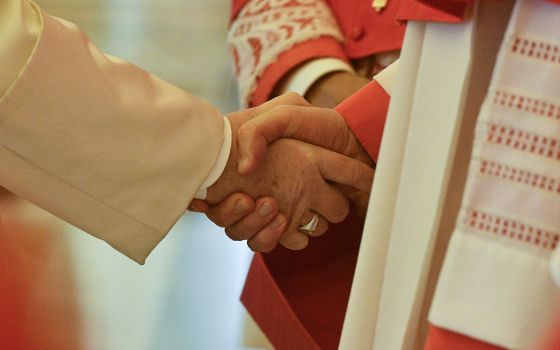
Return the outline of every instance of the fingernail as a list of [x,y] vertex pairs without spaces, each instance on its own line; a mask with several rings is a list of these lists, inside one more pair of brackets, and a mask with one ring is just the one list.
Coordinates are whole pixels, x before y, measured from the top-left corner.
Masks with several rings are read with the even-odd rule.
[[269,215],[273,212],[273,208],[272,207],[268,201],[265,201],[261,206],[258,211],[259,215],[264,217]]
[[240,214],[243,213],[249,209],[245,202],[243,200],[239,199],[240,200],[237,200],[234,206],[234,211],[236,214]]
[[284,225],[285,221],[284,217],[280,215],[277,215],[277,216],[273,221],[271,224],[271,227],[274,229],[276,229]]

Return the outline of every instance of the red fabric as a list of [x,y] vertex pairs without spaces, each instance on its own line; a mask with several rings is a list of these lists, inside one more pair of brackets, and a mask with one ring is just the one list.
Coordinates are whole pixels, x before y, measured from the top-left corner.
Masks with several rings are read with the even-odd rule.
[[270,95],[278,81],[282,79],[292,68],[302,63],[311,59],[323,57],[335,57],[343,60],[347,60],[344,52],[339,44],[333,39],[329,37],[323,37],[318,39],[304,42],[295,46],[290,50],[285,52],[279,56],[275,64],[268,67],[260,78],[256,89],[253,94],[250,102],[251,106],[256,106],[263,103],[268,100]]
[[233,22],[241,10],[249,1],[250,0],[233,0],[231,4],[230,15],[230,23]]
[[2,242],[0,252],[0,349],[33,349],[33,345],[26,325],[25,309],[26,289],[25,276],[33,275],[33,271],[28,271],[26,265],[19,267],[18,250],[16,244],[10,238],[8,229],[0,224],[0,236],[2,236]]
[[393,50],[397,50],[401,48],[405,30],[405,26],[395,20],[396,14],[399,7],[400,0],[389,0],[386,7],[381,11],[378,12],[373,9],[371,1],[355,0],[330,0],[328,3],[338,21],[339,26],[345,38],[345,50],[348,57],[353,59],[370,55],[376,53]]
[[[400,49],[404,35],[405,27],[402,23],[398,23],[395,18],[399,5],[400,0],[389,0],[386,7],[380,12],[375,11],[372,7],[371,1],[357,0],[326,0],[334,15],[338,21],[339,26],[345,37],[345,51],[349,58],[355,58],[362,57],[376,53],[386,51]],[[250,0],[232,0],[230,21],[234,20],[245,5]]]
[[[268,67],[259,79],[257,87],[251,98],[251,105],[257,105],[266,101],[277,83],[288,72],[303,62],[320,57],[333,57],[345,60],[363,57],[376,53],[400,49],[404,35],[405,25],[395,20],[400,0],[390,0],[382,11],[378,12],[373,9],[370,1],[356,0],[329,0],[327,2],[337,20],[345,39],[343,46],[331,38],[322,38],[297,45],[282,54],[274,64]],[[235,19],[243,7],[249,0],[233,0],[231,10],[231,22]]]
[[503,350],[504,348],[489,344],[473,338],[441,328],[431,325],[430,326],[429,331],[424,350],[447,350],[451,349],[456,350]]
[[542,339],[537,340],[537,346],[535,346],[535,349],[544,350],[556,350],[560,349],[560,307],[556,305],[556,312],[550,325],[548,328],[543,330]]
[[463,22],[468,4],[468,1],[430,0],[401,0],[401,3],[396,15],[396,19],[400,21],[414,20],[417,21],[429,21],[455,23]]
[[548,340],[542,348],[542,350],[556,350],[560,349],[560,323],[556,325],[556,326],[551,333]]
[[269,254],[256,254],[252,263],[241,299],[248,311],[276,349],[337,349],[354,272],[361,237],[362,225],[355,219],[350,217],[345,222],[332,226],[324,236],[312,240],[307,248],[301,251],[292,251],[279,247]]
[[69,257],[60,243],[60,235],[38,225],[12,219],[13,213],[9,212],[5,217],[1,217],[3,208],[0,202],[0,350],[78,350],[83,348],[81,341],[81,325]]
[[390,97],[377,81],[373,80],[348,98],[335,108],[343,117],[353,132],[372,159],[376,164],[381,143]]

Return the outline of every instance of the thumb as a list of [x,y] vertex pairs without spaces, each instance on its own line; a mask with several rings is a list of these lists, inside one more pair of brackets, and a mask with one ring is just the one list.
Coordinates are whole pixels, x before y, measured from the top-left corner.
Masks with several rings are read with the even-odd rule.
[[343,152],[347,144],[350,131],[341,116],[335,110],[316,107],[308,107],[283,105],[278,106],[247,122],[240,127],[238,133],[239,160],[238,171],[245,175],[254,171],[264,160],[268,144],[280,138],[293,138],[338,152]]

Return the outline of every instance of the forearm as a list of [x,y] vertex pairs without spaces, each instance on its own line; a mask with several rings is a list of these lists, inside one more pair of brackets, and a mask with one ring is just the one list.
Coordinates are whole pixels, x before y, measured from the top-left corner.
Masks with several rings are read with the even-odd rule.
[[[278,83],[273,93],[274,97],[287,92],[296,92],[304,96],[308,101],[314,105],[322,107],[333,108],[351,95],[370,82],[369,75],[367,78],[356,73],[349,64],[341,60],[332,59],[315,59],[300,66],[295,68]],[[375,78],[387,92],[391,89],[397,70],[398,64],[392,64],[388,63],[398,55],[394,52],[380,54],[378,59],[387,58],[378,65],[383,67],[386,62],[388,67],[382,70]],[[372,61],[378,62],[376,58],[368,58]]]
[[359,76],[352,72],[339,72],[330,73],[323,76],[313,83],[304,96],[310,103],[316,106],[329,108],[333,108],[364,86],[369,83],[370,80]]

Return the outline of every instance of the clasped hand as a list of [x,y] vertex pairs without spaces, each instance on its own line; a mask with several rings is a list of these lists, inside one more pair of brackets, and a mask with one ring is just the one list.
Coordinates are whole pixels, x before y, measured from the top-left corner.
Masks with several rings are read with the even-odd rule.
[[[335,110],[313,107],[299,95],[290,93],[276,98],[258,107],[234,113],[227,116],[232,127],[232,147],[226,168],[220,178],[209,188],[206,201],[192,200],[190,208],[195,211],[203,212],[216,224],[226,228],[226,233],[232,240],[245,240],[253,251],[269,252],[279,243],[290,249],[302,249],[308,244],[309,236],[318,236],[327,231],[329,223],[337,223],[344,220],[351,209],[364,214],[373,178],[372,162],[342,118]],[[309,222],[316,214],[319,220],[317,228],[310,235],[297,231],[299,227]]]

